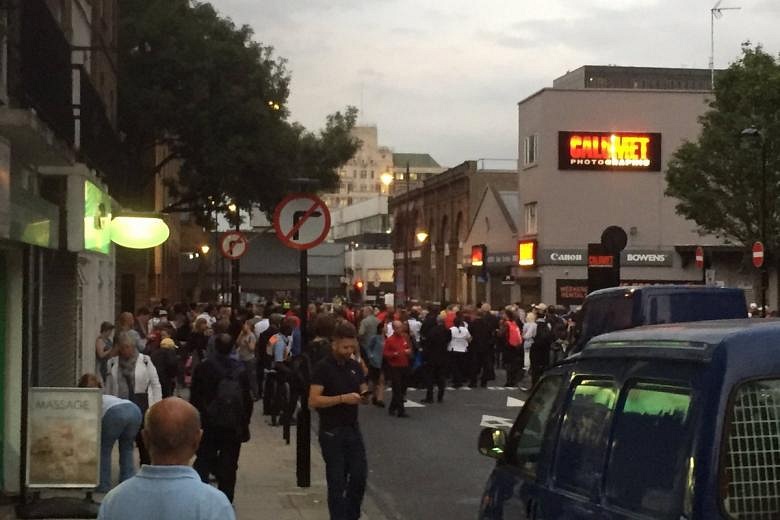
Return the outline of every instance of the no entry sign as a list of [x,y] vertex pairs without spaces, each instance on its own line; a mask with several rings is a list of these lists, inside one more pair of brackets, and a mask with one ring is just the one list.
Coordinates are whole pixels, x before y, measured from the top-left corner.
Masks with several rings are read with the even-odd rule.
[[222,255],[231,260],[236,260],[243,256],[248,251],[248,242],[246,237],[241,232],[235,231],[222,233],[219,244]]
[[323,242],[329,233],[331,221],[330,213],[326,205],[320,198],[312,194],[299,193],[289,195],[276,206],[273,219],[273,224],[278,238],[288,247],[300,250],[306,250],[314,247]]
[[752,259],[753,265],[757,268],[763,267],[764,259],[764,246],[762,242],[756,241],[752,247]]
[[695,252],[695,261],[696,267],[700,269],[704,267],[704,251],[702,247],[701,246],[697,246]]

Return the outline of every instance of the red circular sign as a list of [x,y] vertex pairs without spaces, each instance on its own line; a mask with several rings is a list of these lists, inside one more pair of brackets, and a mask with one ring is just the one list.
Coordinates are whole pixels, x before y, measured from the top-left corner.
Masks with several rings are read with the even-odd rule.
[[764,259],[764,246],[762,242],[756,241],[752,247],[752,259],[753,265],[757,268],[763,267]]
[[296,193],[287,196],[276,206],[273,218],[273,224],[278,238],[288,247],[300,250],[305,250],[315,247],[324,241],[330,231],[331,219],[330,213],[324,201],[314,194]]
[[704,267],[704,251],[702,247],[701,246],[697,246],[695,252],[695,259],[696,267],[700,269]]
[[248,240],[243,233],[236,231],[222,233],[219,244],[220,251],[224,257],[232,260],[236,260],[242,257],[248,251]]

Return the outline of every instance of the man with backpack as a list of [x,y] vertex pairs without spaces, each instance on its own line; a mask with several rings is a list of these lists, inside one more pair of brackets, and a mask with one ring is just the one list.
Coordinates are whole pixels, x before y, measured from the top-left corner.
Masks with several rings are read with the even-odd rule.
[[505,338],[506,344],[506,349],[504,352],[504,364],[506,368],[506,382],[504,386],[509,387],[516,387],[522,375],[523,363],[523,339],[521,331],[515,320],[515,316],[513,310],[509,308],[504,311],[502,323],[500,329],[500,335]]
[[234,345],[231,335],[221,333],[215,339],[215,354],[199,364],[193,376],[190,401],[200,412],[203,432],[203,436],[197,452],[197,457],[193,466],[203,482],[208,483],[210,473],[216,477],[218,488],[223,491],[229,500],[233,501],[237,470],[241,444],[249,440],[249,426],[253,405],[248,377],[240,362],[229,357]]

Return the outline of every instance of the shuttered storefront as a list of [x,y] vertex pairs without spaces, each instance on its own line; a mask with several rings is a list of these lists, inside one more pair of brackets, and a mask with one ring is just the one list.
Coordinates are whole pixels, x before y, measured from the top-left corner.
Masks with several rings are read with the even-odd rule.
[[33,378],[35,386],[52,387],[72,387],[77,381],[76,370],[79,352],[79,325],[78,308],[80,285],[77,275],[77,255],[64,251],[39,249],[41,271],[39,277],[41,302],[37,343],[34,361],[35,373]]

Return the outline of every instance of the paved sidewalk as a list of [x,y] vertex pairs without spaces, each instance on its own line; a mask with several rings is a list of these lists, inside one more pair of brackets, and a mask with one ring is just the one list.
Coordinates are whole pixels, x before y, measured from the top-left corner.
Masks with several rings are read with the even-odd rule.
[[[259,401],[255,407],[251,427],[251,441],[242,445],[234,503],[237,519],[243,520],[328,520],[327,499],[324,464],[316,439],[316,432],[313,427],[311,487],[307,488],[296,487],[295,460],[295,428],[291,428],[291,441],[289,445],[282,439],[282,428],[269,426],[269,417],[262,415],[262,406]],[[364,498],[362,520],[388,520],[370,497]],[[13,507],[8,505],[0,505],[0,520],[16,520]],[[70,496],[83,497],[85,493],[59,490],[44,494],[44,496]],[[118,473],[118,463],[115,449],[114,458],[114,475]],[[96,495],[95,499],[99,501],[103,495]]]
[[[316,439],[316,429],[312,430],[312,467],[310,488],[300,488],[296,487],[295,462],[295,426],[291,430],[291,441],[289,446],[282,439],[282,427],[270,427],[268,416],[262,416],[262,406],[257,402],[253,416],[251,430],[252,439],[242,446],[234,504],[238,520],[329,520],[327,502],[324,463]],[[363,520],[386,520],[386,518],[368,494],[363,501]]]

